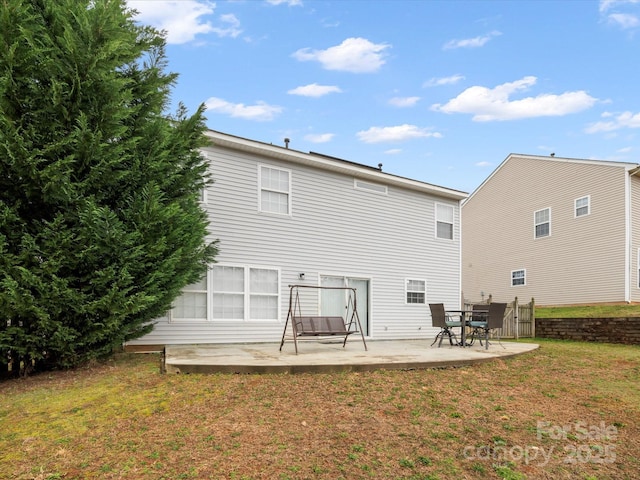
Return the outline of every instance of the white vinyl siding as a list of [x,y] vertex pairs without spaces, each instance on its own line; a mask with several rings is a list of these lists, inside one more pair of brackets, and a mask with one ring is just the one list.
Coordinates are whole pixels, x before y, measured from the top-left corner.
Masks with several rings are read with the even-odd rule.
[[518,270],[515,270],[511,272],[511,285],[514,286],[521,286],[526,285],[526,270],[522,269]]
[[264,212],[288,215],[291,213],[291,174],[290,170],[272,167],[273,166],[259,165],[259,211]]
[[[231,138],[230,142],[250,145],[247,150],[214,144],[207,149],[213,183],[209,188],[206,209],[211,220],[210,242],[217,239],[219,252],[211,269],[211,282],[215,266],[278,270],[277,321],[263,319],[274,305],[275,291],[250,285],[249,272],[245,270],[243,286],[215,292],[226,296],[230,303],[216,313],[209,316],[209,322],[171,324],[158,320],[152,332],[131,344],[242,343],[281,341],[289,307],[289,284],[320,285],[321,275],[351,279],[367,279],[366,286],[358,286],[357,299],[361,323],[368,319],[368,337],[377,340],[384,340],[434,337],[438,330],[424,325],[429,311],[427,304],[407,304],[405,279],[420,279],[427,283],[430,297],[452,308],[459,308],[461,295],[459,220],[459,203],[449,190],[364,168],[365,177],[354,176],[352,164],[318,158],[298,152]],[[256,209],[260,171],[258,165],[290,172],[290,198],[293,203],[291,215],[267,214]],[[454,240],[439,240],[435,235],[436,202],[453,208]],[[307,288],[302,313],[309,315],[319,315],[322,293]],[[387,195],[354,187],[354,178],[387,187]],[[210,305],[214,289],[209,285]],[[263,281],[256,275],[252,279],[259,284]]]
[[407,279],[405,283],[405,296],[407,304],[426,304],[426,281],[423,280]]
[[534,213],[534,218],[535,238],[541,238],[550,236],[551,232],[551,212],[550,208],[544,208],[546,209],[539,210]]
[[454,211],[453,206],[436,203],[436,237],[442,239],[446,239],[453,240]]
[[585,216],[590,214],[590,196],[585,196],[575,200],[575,218]]

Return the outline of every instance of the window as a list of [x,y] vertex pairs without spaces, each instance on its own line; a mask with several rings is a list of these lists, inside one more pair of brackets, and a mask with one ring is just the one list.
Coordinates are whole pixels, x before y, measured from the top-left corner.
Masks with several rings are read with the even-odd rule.
[[579,198],[575,200],[575,217],[585,216],[590,214],[590,196],[584,196],[586,197]]
[[354,188],[364,190],[370,191],[378,193],[387,194],[387,186],[383,185],[366,182],[362,181],[363,180],[354,179]]
[[279,307],[279,271],[275,269],[250,267],[223,266],[217,265],[212,268],[212,314],[213,320],[235,320],[239,321],[254,320],[277,320]]
[[426,281],[420,280],[406,279],[406,304],[425,304],[426,300]]
[[207,321],[207,280],[206,276],[199,281],[184,288],[181,295],[175,300],[173,309],[170,315],[172,321]]
[[289,170],[260,165],[259,168],[259,211],[273,213],[289,215],[291,211],[290,181],[291,177]]
[[536,211],[534,215],[535,229],[535,238],[540,238],[550,236],[550,207],[542,210]]
[[453,240],[453,230],[454,210],[453,206],[436,203],[436,238]]
[[525,285],[526,283],[526,270],[522,269],[520,270],[515,270],[511,272],[511,285],[514,286],[518,286]]

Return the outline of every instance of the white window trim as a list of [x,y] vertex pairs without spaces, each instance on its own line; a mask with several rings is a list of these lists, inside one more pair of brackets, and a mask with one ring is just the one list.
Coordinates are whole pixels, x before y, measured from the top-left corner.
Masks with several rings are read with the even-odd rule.
[[[284,216],[292,216],[292,171],[289,169],[283,168],[268,164],[258,164],[258,211],[261,213]],[[288,192],[280,191],[262,188],[262,169],[263,167],[275,170],[283,171],[288,173]],[[263,210],[262,203],[262,190],[280,193],[286,193],[288,202],[287,213],[274,212]]]
[[[527,277],[526,273],[526,269],[522,268],[523,269],[516,269],[511,271],[511,287],[519,287],[526,286],[526,277]],[[523,272],[523,277],[524,283],[520,284],[514,284],[514,273],[516,273],[517,272]]]
[[[534,239],[541,239],[551,237],[552,233],[552,226],[551,222],[552,220],[552,216],[551,207],[547,207],[538,210],[534,212],[533,217],[534,215],[534,227],[533,231],[534,235]],[[545,211],[546,210],[550,211],[549,212],[549,216],[548,221],[544,223],[548,223],[549,227],[548,231],[548,235],[542,236],[537,236],[536,233],[536,228],[538,225],[542,225],[543,223],[539,223],[541,224],[536,223],[536,214],[539,212]]]
[[[587,216],[591,214],[591,206],[590,195],[586,195],[581,197],[574,200],[574,218],[578,218]],[[578,207],[577,202],[580,200],[582,200],[586,198],[587,199],[587,203],[586,207],[587,209],[587,213],[580,215],[578,215],[578,208],[584,208],[584,206],[582,207]]]
[[388,194],[388,190],[387,186],[375,183],[369,182],[355,178],[354,179],[354,189],[359,190],[365,191],[378,194],[386,195]]
[[[419,306],[420,305],[426,305],[427,301],[427,283],[425,279],[411,278],[405,278],[404,287],[405,292],[404,293],[404,299],[405,305]],[[419,293],[424,293],[424,301],[420,303],[421,302],[408,302],[408,292]],[[409,290],[408,287],[409,281],[423,282],[424,288],[422,292],[415,290]]]
[[[218,323],[223,323],[242,324],[251,322],[260,323],[279,323],[281,315],[281,281],[282,276],[280,268],[271,266],[221,263],[216,263],[209,271],[211,281],[208,284],[208,318],[211,322]],[[244,272],[244,283],[245,289],[243,293],[244,309],[244,319],[217,318],[213,318],[213,267],[224,267],[243,268]],[[277,293],[272,295],[277,297],[277,315],[275,319],[250,319],[250,301],[251,297],[250,284],[250,269],[272,270],[277,272],[277,282],[278,284]]]
[[[454,241],[455,237],[455,209],[453,205],[445,204],[446,203],[435,202],[434,207],[434,211],[435,225],[434,223],[435,230],[434,234],[436,239],[450,241]],[[444,238],[438,236],[438,223],[440,222],[449,224],[449,221],[443,221],[438,219],[438,206],[441,206],[449,208],[452,210],[452,215],[453,219],[450,224],[452,227],[452,234],[451,238]]]

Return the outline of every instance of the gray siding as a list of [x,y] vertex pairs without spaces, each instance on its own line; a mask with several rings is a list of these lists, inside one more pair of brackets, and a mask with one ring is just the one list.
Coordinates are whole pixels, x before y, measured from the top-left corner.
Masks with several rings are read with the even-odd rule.
[[[425,279],[427,283],[427,302],[442,302],[453,308],[460,304],[460,237],[458,201],[412,189],[401,188],[393,182],[388,183],[387,195],[354,188],[354,176],[315,167],[224,148],[212,147],[206,149],[215,183],[208,189],[206,208],[210,218],[211,238],[219,239],[218,263],[223,264],[279,268],[281,273],[280,319],[276,322],[222,322],[218,321],[170,323],[167,319],[159,319],[152,333],[130,344],[262,342],[280,341],[288,310],[289,294],[288,285],[298,283],[318,285],[320,275],[336,275],[369,279],[371,286],[370,319],[370,338],[383,339],[425,338],[434,336],[438,330],[431,327],[428,305],[405,305],[405,278]],[[293,213],[289,216],[258,212],[258,164],[291,170]],[[435,238],[435,202],[453,205],[455,214],[453,242]],[[317,298],[312,294],[305,302],[306,314],[316,314],[318,307]],[[384,185],[384,175],[380,174],[377,182]],[[298,280],[298,274],[304,272],[305,281]]]
[[[602,162],[575,161],[564,159],[513,155],[507,159],[481,187],[463,204],[463,293],[466,299],[477,300],[481,291],[505,302],[517,296],[524,302],[534,297],[538,305],[554,305],[605,302],[621,302],[625,300],[625,183],[628,175],[624,166]],[[551,208],[551,236],[534,240],[534,211]],[[591,215],[575,218],[574,209],[575,199],[590,195]],[[526,269],[526,286],[511,286],[511,271]]]

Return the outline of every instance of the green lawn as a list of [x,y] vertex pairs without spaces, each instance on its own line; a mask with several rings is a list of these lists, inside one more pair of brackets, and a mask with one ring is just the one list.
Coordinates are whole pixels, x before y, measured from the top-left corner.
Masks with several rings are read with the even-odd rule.
[[55,372],[0,383],[0,478],[21,480],[90,479],[324,479],[446,480],[451,479],[521,479],[637,480],[640,469],[640,346],[558,341],[535,339],[541,348],[531,353],[461,368],[328,374],[266,375],[161,375],[157,354],[121,354],[106,362],[71,371]]
[[640,317],[640,305],[628,305],[607,305],[585,306],[559,307],[536,307],[535,313],[537,318],[603,318],[626,317]]

